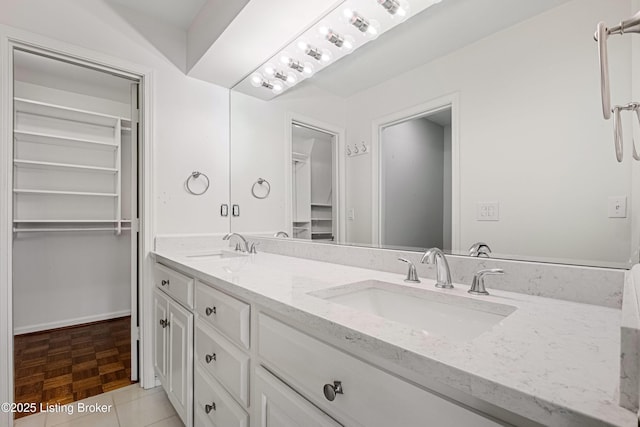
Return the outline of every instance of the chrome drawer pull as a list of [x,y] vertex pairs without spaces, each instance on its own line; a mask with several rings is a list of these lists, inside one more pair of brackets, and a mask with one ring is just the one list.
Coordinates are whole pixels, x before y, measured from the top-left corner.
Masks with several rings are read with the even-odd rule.
[[166,280],[163,279],[161,282],[161,286],[166,286],[170,284],[170,281],[168,279]]
[[328,401],[332,401],[336,398],[336,394],[343,394],[343,389],[340,381],[334,381],[333,385],[331,384],[325,384],[323,388],[323,392],[325,397]]
[[205,312],[207,316],[211,316],[211,314],[217,314],[216,311],[216,307],[214,306],[212,307],[207,307],[205,311]]
[[159,322],[163,329],[164,328],[165,328],[169,326],[169,321],[166,319],[160,319],[160,321]]
[[216,361],[217,359],[216,353],[212,353],[214,354],[207,354],[205,357],[206,363],[208,364],[212,362],[212,361]]
[[206,414],[209,414],[212,410],[215,411],[216,409],[216,403],[214,402],[212,402],[211,405],[207,404],[205,406],[205,410]]

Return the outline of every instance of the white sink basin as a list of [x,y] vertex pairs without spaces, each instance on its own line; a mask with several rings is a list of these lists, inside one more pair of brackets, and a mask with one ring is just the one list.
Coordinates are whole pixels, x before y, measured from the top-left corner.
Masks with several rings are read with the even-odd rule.
[[402,323],[421,330],[426,334],[431,334],[457,341],[466,341],[472,339],[489,330],[515,311],[517,307],[470,298],[422,289],[418,289],[374,280],[369,280],[312,293],[314,295],[335,303],[346,306],[390,320]]
[[191,261],[206,260],[242,257],[247,256],[244,254],[227,251],[217,251],[213,252],[200,253],[187,255],[184,257]]

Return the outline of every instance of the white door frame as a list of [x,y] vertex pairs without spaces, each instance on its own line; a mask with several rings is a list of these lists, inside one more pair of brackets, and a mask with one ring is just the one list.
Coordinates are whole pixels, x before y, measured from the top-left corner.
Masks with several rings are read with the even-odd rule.
[[[152,146],[153,134],[153,71],[148,68],[90,50],[0,24],[0,208],[0,350],[0,402],[13,402],[13,303],[12,286],[13,194],[12,190],[13,150],[13,49],[18,47],[24,50],[39,53],[122,75],[138,78],[143,89],[141,128],[140,156],[138,162],[138,191],[140,203],[139,248],[138,264],[139,294],[137,307],[132,308],[132,313],[138,307],[140,322],[140,383],[144,388],[155,387],[155,378],[151,361],[152,349],[152,335],[151,322],[145,320],[151,315],[151,293],[153,286],[150,279],[152,264],[149,254],[153,247],[153,238],[155,231],[152,194],[153,158]],[[0,425],[13,426],[13,417],[11,413],[0,412]]]
[[451,108],[452,124],[451,146],[452,150],[452,216],[451,220],[452,226],[452,249],[458,249],[460,245],[460,169],[459,128],[459,94],[455,92],[429,101],[373,120],[371,129],[372,139],[371,147],[372,193],[372,202],[371,206],[372,218],[371,234],[373,244],[380,244],[383,222],[383,210],[381,192],[382,188],[381,157],[380,153],[382,136],[382,132],[384,128],[416,118],[422,117],[446,108]]
[[340,178],[346,178],[345,163],[343,156],[345,150],[346,132],[344,128],[295,113],[289,111],[285,118],[285,166],[284,170],[285,174],[285,224],[289,236],[293,236],[292,225],[293,194],[292,171],[292,163],[293,159],[292,148],[292,128],[293,124],[297,123],[316,130],[333,135],[335,139],[334,150],[334,157],[336,161],[334,176],[337,185],[335,199],[337,202],[336,212],[337,224],[337,232],[336,241],[342,243],[345,241],[346,231],[346,218],[345,214],[346,198],[346,186],[345,179]]

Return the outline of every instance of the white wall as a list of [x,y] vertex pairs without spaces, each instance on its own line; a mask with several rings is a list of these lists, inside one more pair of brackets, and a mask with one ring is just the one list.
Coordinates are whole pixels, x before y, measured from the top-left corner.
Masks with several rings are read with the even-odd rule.
[[443,246],[444,166],[444,128],[424,118],[418,118],[385,128],[382,133],[381,145],[383,209],[382,244],[400,247],[419,247],[423,248]]
[[[138,64],[154,71],[153,113],[154,180],[156,211],[156,230],[158,234],[219,233],[228,231],[228,218],[219,217],[219,205],[228,201],[228,108],[228,90],[217,86],[187,77],[148,40],[104,1],[96,0],[75,1],[63,0],[52,2],[45,0],[3,0],[0,4],[0,23],[35,33]],[[211,181],[211,189],[204,195],[199,197],[188,195],[182,184],[194,169],[206,173]],[[157,32],[162,32],[162,27],[158,25]],[[167,45],[174,41],[164,40]],[[170,50],[174,50],[173,46],[166,46]]]
[[[125,230],[120,236],[107,232],[64,232],[18,233],[13,236],[13,283],[14,335],[129,315],[131,311],[131,233]],[[19,81],[14,81],[14,96],[86,110],[126,117],[130,116],[131,102],[123,103]],[[113,176],[99,174],[94,176],[71,172],[62,173],[49,170],[18,169],[13,182],[16,187],[29,188],[33,185],[42,189],[42,179],[49,178],[53,189],[60,185],[76,184],[78,179],[86,180],[88,186],[109,184],[103,191],[112,191]],[[130,182],[131,173],[130,138],[123,138],[122,149],[122,183]],[[130,218],[130,191],[123,191],[123,218]],[[22,79],[25,69],[15,73],[15,79]],[[31,217],[43,218],[43,214],[31,213]],[[73,218],[83,218],[83,212],[78,212]],[[59,203],[68,203],[69,199],[62,199]],[[123,81],[124,88],[128,87],[129,82]],[[72,183],[63,181],[66,176]],[[68,164],[76,161],[68,159]],[[16,150],[15,156],[20,157]]]
[[[232,92],[231,99],[232,110],[231,121],[231,133],[233,140],[231,147],[231,164],[232,174],[231,181],[232,199],[231,203],[240,205],[240,217],[232,218],[231,229],[236,232],[271,232],[288,229],[285,213],[286,198],[291,196],[285,187],[288,179],[285,165],[290,161],[287,133],[291,132],[291,122],[287,123],[287,116],[293,112],[338,127],[344,127],[345,113],[342,106],[344,100],[306,83],[291,90],[274,100],[265,101],[237,92]],[[260,200],[251,196],[251,186],[260,177],[266,179],[271,183],[271,192],[268,198]]]
[[331,136],[327,138],[316,138],[312,148],[310,161],[311,171],[311,203],[331,204],[333,199],[332,194],[332,186],[333,176],[332,159],[333,149],[332,151]]
[[[460,95],[460,203],[461,215],[459,247],[463,249],[478,240],[487,241],[497,253],[558,258],[624,262],[628,260],[631,234],[630,219],[607,219],[607,199],[611,196],[631,194],[629,151],[626,163],[619,165],[614,158],[611,123],[602,120],[599,93],[599,80],[596,47],[592,37],[594,26],[598,21],[616,22],[633,12],[630,1],[575,0],[477,42],[348,99],[348,142],[371,141],[371,120],[456,92]],[[356,220],[348,222],[348,241],[368,243],[371,239],[371,186],[366,177],[371,175],[371,162],[367,155],[347,159],[348,209],[355,208]],[[610,68],[612,76],[613,103],[627,103],[630,99],[631,77],[630,37],[610,38]],[[479,222],[475,220],[476,204],[485,201],[500,201],[500,222]],[[571,22],[572,31],[566,31],[566,22]]]

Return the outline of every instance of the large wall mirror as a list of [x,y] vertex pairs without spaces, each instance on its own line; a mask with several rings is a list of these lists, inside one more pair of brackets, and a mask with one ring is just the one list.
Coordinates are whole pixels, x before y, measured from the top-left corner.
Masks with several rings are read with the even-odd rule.
[[[467,254],[474,243],[485,242],[491,249],[490,257],[624,268],[638,261],[638,228],[638,186],[631,185],[640,175],[640,162],[634,162],[631,155],[632,134],[640,142],[640,129],[634,128],[631,113],[624,117],[625,157],[621,164],[615,160],[612,123],[602,118],[597,46],[592,37],[598,21],[614,24],[634,13],[635,0],[444,0],[410,17],[403,23],[272,99],[261,99],[245,79],[231,92],[231,203],[239,205],[240,215],[232,218],[231,231],[269,236],[283,230],[291,237],[332,243],[421,250],[435,245],[455,254]],[[625,35],[608,41],[613,104],[625,104],[639,97],[637,60],[640,56],[640,39]]]

